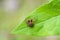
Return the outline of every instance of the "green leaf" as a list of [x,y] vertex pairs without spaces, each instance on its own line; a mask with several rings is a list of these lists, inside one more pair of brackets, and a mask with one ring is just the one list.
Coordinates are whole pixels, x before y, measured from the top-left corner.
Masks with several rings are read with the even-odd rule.
[[[59,26],[60,22],[60,0],[53,0],[49,3],[44,5],[45,6],[40,7],[33,12],[32,14],[25,18],[25,20],[23,20],[21,24],[15,28],[12,32],[14,34],[22,34],[36,36],[46,36],[55,35],[59,35],[60,33],[59,29],[60,31],[60,24]],[[28,27],[26,21],[30,19],[32,19],[34,22],[34,27],[30,28],[29,25]]]

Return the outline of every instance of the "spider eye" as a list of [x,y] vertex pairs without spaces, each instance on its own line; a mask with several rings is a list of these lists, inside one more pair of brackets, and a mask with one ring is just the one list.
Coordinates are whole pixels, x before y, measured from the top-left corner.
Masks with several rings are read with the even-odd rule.
[[30,20],[27,21],[30,22]]
[[32,23],[32,18],[31,21]]

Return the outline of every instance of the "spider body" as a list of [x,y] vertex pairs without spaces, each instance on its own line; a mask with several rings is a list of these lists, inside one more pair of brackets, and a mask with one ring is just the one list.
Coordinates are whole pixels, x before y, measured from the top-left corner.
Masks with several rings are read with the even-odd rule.
[[33,20],[31,19],[27,21],[27,25],[30,27],[33,27],[34,25]]

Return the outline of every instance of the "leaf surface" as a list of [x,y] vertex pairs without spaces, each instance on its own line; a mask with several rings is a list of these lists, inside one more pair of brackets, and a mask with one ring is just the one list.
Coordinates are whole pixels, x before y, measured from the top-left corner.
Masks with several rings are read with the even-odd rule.
[[[44,5],[45,6],[40,7],[37,9],[30,15],[26,18],[25,19],[25,20],[11,32],[14,34],[23,34],[27,35],[40,36],[44,36],[55,35],[59,35],[60,33],[59,29],[60,31],[60,0],[53,0],[49,3]],[[27,27],[26,21],[30,19],[32,19],[34,22],[34,27],[32,28],[31,29],[28,25]]]

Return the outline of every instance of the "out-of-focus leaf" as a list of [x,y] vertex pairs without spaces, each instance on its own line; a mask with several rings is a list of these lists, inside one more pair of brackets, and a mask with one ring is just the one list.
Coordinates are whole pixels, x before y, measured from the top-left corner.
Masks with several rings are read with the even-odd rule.
[[[60,0],[53,0],[49,3],[44,5],[45,6],[40,7],[37,9],[30,15],[26,18],[24,19],[26,20],[22,21],[22,23],[17,27],[15,27],[17,28],[13,30],[12,33],[15,34],[22,34],[29,35],[38,36],[42,36],[55,35],[59,35],[60,33],[59,29],[60,31],[60,24],[59,26],[60,22]],[[32,19],[34,22],[34,27],[32,28],[31,29],[28,25],[27,27],[26,21],[30,19]]]

